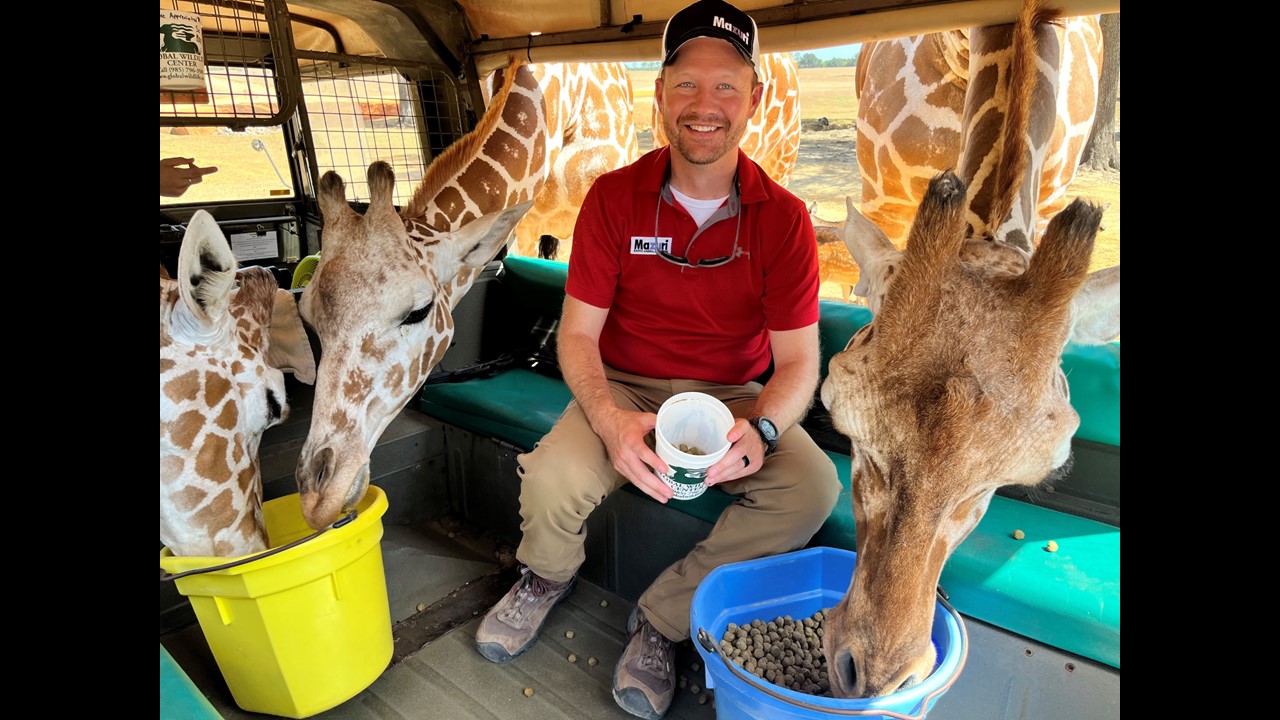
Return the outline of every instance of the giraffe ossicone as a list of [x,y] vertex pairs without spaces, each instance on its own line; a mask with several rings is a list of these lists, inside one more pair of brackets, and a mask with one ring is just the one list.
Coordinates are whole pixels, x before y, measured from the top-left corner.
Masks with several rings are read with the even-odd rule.
[[258,451],[263,431],[287,418],[288,407],[282,366],[306,383],[314,377],[314,360],[290,292],[280,289],[270,271],[255,267],[237,272],[237,262],[223,233],[207,210],[195,212],[182,239],[175,281],[161,267],[160,290],[160,540],[174,555],[231,557],[266,550],[268,539],[261,512],[262,490]]

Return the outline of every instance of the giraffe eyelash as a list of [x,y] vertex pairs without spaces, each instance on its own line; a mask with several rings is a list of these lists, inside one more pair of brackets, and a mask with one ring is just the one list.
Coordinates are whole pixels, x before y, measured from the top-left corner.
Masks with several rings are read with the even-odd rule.
[[434,301],[421,308],[411,311],[402,322],[401,325],[411,325],[419,323],[425,319],[432,309],[435,303]]

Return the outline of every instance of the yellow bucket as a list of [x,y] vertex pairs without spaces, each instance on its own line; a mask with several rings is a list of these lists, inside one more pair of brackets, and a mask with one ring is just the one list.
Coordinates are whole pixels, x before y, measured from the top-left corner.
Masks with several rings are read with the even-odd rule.
[[[174,579],[179,592],[190,599],[204,635],[237,705],[247,711],[301,719],[329,709],[363,691],[385,671],[393,652],[393,634],[380,543],[383,533],[382,519],[388,505],[384,491],[372,484],[358,506],[356,519],[280,553],[231,568]],[[273,549],[301,539],[312,533],[302,516],[298,494],[292,494],[263,503],[264,519]],[[170,575],[226,563],[229,558],[173,556],[168,548],[161,549],[161,568]]]

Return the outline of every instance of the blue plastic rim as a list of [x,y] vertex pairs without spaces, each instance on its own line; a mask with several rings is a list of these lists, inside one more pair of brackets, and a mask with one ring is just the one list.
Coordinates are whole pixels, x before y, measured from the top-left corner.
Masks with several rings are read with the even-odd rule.
[[706,671],[706,688],[716,690],[717,720],[827,720],[838,717],[891,718],[923,718],[959,675],[967,650],[961,616],[938,601],[932,627],[932,638],[939,659],[932,674],[923,682],[906,690],[877,698],[835,699],[791,691],[741,671],[741,677],[729,669],[720,655],[709,652],[695,637],[703,630],[717,646],[730,622],[745,625],[756,619],[767,621],[786,614],[798,620],[834,606],[843,599],[853,576],[857,553],[837,548],[817,547],[762,559],[725,565],[713,570],[698,587],[691,607],[691,628]]

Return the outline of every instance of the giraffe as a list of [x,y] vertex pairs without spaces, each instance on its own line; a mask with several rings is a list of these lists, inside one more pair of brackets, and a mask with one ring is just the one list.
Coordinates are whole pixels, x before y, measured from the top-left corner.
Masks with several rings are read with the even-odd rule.
[[[897,248],[902,247],[915,210],[931,177],[944,170],[957,167],[963,144],[974,141],[964,133],[982,133],[999,124],[990,107],[965,107],[966,89],[1002,59],[971,55],[971,30],[958,30],[864,43],[858,58],[856,89],[859,100],[856,149],[862,181],[861,213],[882,228]],[[1066,191],[1073,179],[1095,116],[1102,57],[1102,36],[1097,16],[1070,17],[1054,25],[1056,60],[1062,71],[1047,84],[1040,100],[1056,107],[1051,128],[1038,129],[1028,182],[1040,182],[1035,206],[1018,207],[1008,221],[1011,227],[1035,212],[1038,232],[1065,203]],[[990,167],[961,169],[961,175],[971,179],[992,172]],[[967,218],[977,234],[985,232],[980,218],[972,214]],[[986,121],[966,116],[984,113]]]
[[177,556],[239,556],[267,549],[268,539],[262,517],[262,485],[257,453],[263,431],[287,418],[288,408],[282,366],[291,366],[302,382],[314,381],[314,363],[308,343],[297,360],[286,360],[268,348],[278,339],[277,329],[306,340],[291,293],[277,288],[275,278],[264,268],[249,268],[237,274],[237,262],[215,219],[202,209],[192,216],[180,248],[176,282],[161,267],[160,290],[160,540]]
[[[796,164],[800,139],[801,121],[798,66],[790,53],[763,54],[758,72],[760,82],[767,86],[757,112],[750,120],[739,147],[765,170],[770,177],[784,187],[788,185]],[[655,102],[653,106],[653,144],[656,149],[668,144],[659,107]]]
[[[516,255],[539,256],[543,236],[550,235],[562,241],[556,248],[556,254],[567,257],[578,212],[590,186],[599,175],[631,163],[639,157],[639,147],[634,122],[634,96],[630,76],[624,63],[544,63],[529,66],[543,91],[547,104],[546,180],[535,199],[534,205],[517,226]],[[490,84],[501,83],[502,71],[491,75]]]
[[322,257],[298,304],[302,315],[319,337],[321,349],[310,430],[299,457],[296,474],[304,519],[315,530],[330,524],[361,501],[370,480],[370,455],[384,429],[415,395],[448,348],[454,332],[452,311],[483,268],[505,245],[518,220],[529,210],[543,181],[547,141],[545,103],[535,76],[519,58],[512,58],[500,88],[476,127],[444,152],[428,167],[410,202],[397,213],[392,201],[394,172],[386,162],[377,161],[367,170],[372,200],[362,216],[346,202],[344,180],[333,171],[323,174],[316,193],[324,219]]
[[817,202],[812,202],[809,207],[810,218],[818,245],[819,274],[820,283],[833,282],[838,283],[844,302],[850,302],[852,291],[860,276],[860,271],[843,241],[843,233],[844,222],[829,221],[820,217],[817,213]]
[[[930,640],[937,584],[947,559],[983,516],[997,487],[1013,484],[1036,485],[1062,471],[1070,457],[1070,440],[1080,424],[1059,359],[1067,341],[1104,342],[1119,334],[1119,268],[1088,272],[1103,209],[1080,198],[1055,215],[1035,249],[1027,242],[1035,219],[1026,215],[1038,187],[1024,181],[1033,171],[1029,142],[1051,104],[1033,102],[1058,70],[1050,61],[1056,36],[1038,0],[1026,3],[1017,24],[974,29],[970,60],[984,71],[973,75],[966,103],[1001,116],[1002,128],[973,128],[957,166],[974,173],[967,179],[947,170],[930,180],[902,251],[880,227],[856,212],[849,196],[845,241],[863,271],[858,287],[874,316],[831,361],[819,394],[836,428],[850,438],[852,492],[859,558],[847,593],[826,615],[823,644],[835,697],[879,697],[920,683],[933,671],[936,652]],[[969,122],[986,123],[984,115],[972,113]],[[1013,230],[1003,219],[1018,218]]]

